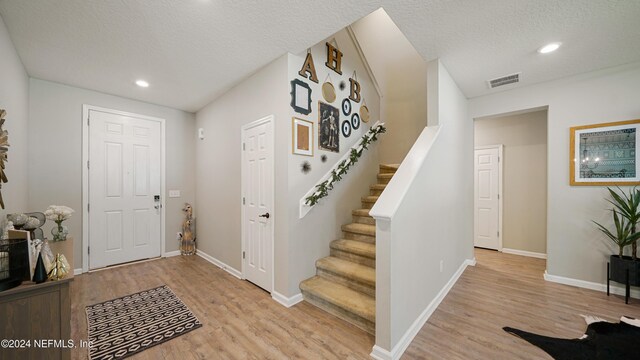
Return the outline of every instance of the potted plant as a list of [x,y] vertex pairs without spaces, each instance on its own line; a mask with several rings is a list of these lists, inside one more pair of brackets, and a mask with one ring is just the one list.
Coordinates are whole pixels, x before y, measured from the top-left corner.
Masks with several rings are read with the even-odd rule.
[[[605,235],[618,246],[618,254],[612,254],[610,257],[610,269],[608,279],[617,282],[627,284],[627,269],[629,276],[629,285],[636,286],[640,286],[640,261],[637,260],[637,241],[640,237],[640,232],[636,232],[636,227],[640,219],[640,191],[635,188],[631,189],[628,194],[618,188],[620,194],[608,187],[611,199],[607,199],[614,207],[612,211],[615,228],[615,234],[601,224],[594,222]],[[627,246],[632,246],[631,256],[625,256],[624,251]]]

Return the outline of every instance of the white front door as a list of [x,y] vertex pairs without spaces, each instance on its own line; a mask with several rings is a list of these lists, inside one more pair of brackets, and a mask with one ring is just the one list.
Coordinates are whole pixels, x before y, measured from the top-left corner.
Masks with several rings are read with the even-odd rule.
[[161,256],[161,122],[101,111],[91,109],[89,115],[89,268],[94,269],[116,264]]
[[242,230],[243,236],[243,274],[244,278],[270,292],[272,291],[273,267],[273,228],[274,216],[273,212],[274,190],[273,117],[271,116],[252,123],[244,127],[242,132],[243,150],[242,176],[243,208]]
[[500,158],[501,146],[493,146],[495,147],[476,148],[475,152],[474,181],[474,246],[491,249],[501,250],[502,246],[500,230],[500,193],[501,189],[500,178]]

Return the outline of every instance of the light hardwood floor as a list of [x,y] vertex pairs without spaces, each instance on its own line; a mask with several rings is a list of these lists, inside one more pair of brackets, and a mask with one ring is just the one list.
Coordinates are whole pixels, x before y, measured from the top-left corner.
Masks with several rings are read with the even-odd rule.
[[[375,339],[363,331],[304,302],[287,309],[271,299],[270,295],[245,281],[241,281],[196,256],[161,259],[77,276],[71,285],[72,303],[72,340],[87,339],[84,306],[166,284],[190,307],[203,324],[201,328],[135,355],[132,359],[367,359]],[[502,331],[504,325],[548,335],[569,338],[580,337],[586,326],[579,314],[591,314],[617,321],[622,314],[640,318],[640,301],[633,299],[625,306],[623,298],[602,293],[546,282],[542,278],[546,262],[542,260],[476,249],[477,266],[468,268],[407,350],[402,359],[550,359],[544,352]],[[87,359],[86,349],[74,349],[73,359]]]
[[595,315],[616,322],[624,315],[640,318],[640,301],[632,298],[626,306],[623,297],[613,295],[609,297],[604,293],[548,282],[543,279],[546,260],[500,253],[495,251],[476,249],[477,266],[467,269],[416,337],[405,353],[402,359],[552,359],[545,352],[512,335],[503,332],[502,327],[507,326],[550,336],[566,338],[577,338],[583,335],[586,325],[580,314]]

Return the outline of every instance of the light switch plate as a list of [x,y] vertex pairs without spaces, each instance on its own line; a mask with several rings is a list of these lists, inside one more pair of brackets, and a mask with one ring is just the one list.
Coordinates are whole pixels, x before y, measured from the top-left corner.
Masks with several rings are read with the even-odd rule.
[[172,198],[177,198],[181,196],[180,190],[169,190],[169,197]]

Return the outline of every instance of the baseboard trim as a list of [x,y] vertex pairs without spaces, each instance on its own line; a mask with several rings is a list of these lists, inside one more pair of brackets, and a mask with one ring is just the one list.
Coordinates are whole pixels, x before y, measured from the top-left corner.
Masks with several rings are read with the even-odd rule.
[[180,250],[174,250],[176,251],[165,252],[163,256],[164,257],[172,257],[181,255],[181,254]]
[[503,248],[502,251],[504,253],[516,255],[524,256],[543,259],[547,259],[547,254],[534,252],[527,251],[515,249],[505,248]]
[[271,294],[273,300],[274,300],[287,308],[289,308],[295,305],[303,300],[303,297],[301,293],[299,293],[291,297],[287,297],[282,294],[277,292],[278,291],[273,291]]
[[462,274],[467,267],[468,266],[476,266],[476,259],[466,259],[445,285],[431,302],[412,324],[391,351],[388,351],[376,345],[374,346],[370,355],[373,358],[377,360],[395,360],[401,357],[420,330],[432,315]]
[[79,275],[81,275],[83,273],[83,269],[81,268],[78,268],[74,269],[74,276]]
[[[576,279],[559,276],[548,274],[545,269],[544,278],[547,281],[552,282],[583,288],[594,290],[602,292],[606,292],[606,283],[604,284]],[[623,286],[613,285],[613,282],[610,287],[610,293],[623,296],[625,295],[625,289]],[[630,294],[632,298],[640,299],[640,290],[636,289],[631,289]]]
[[236,269],[213,257],[198,249],[196,252],[197,255],[209,262],[215,265],[224,270],[235,277],[239,279],[242,279],[242,273]]

